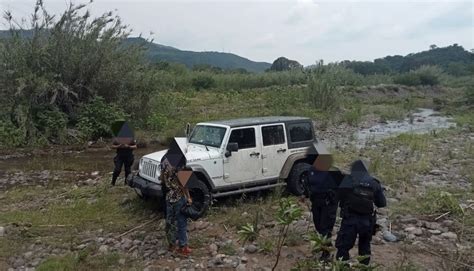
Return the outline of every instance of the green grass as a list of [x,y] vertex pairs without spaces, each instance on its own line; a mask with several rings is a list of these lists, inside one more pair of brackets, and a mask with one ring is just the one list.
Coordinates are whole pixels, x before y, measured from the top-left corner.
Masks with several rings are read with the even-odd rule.
[[[47,245],[71,248],[75,247],[84,239],[88,237],[89,231],[95,231],[101,229],[105,232],[122,233],[132,228],[142,221],[148,220],[150,215],[154,213],[154,206],[137,199],[133,192],[127,187],[117,187],[109,188],[108,183],[104,182],[98,186],[84,186],[64,193],[63,186],[50,189],[31,187],[19,187],[8,191],[5,198],[1,201],[2,205],[2,214],[0,218],[0,225],[18,225],[10,227],[9,234],[5,236],[0,244],[0,258],[6,258],[21,251],[30,244],[38,240]],[[70,256],[63,259],[55,259],[51,261],[51,265],[63,263],[67,271],[73,262]],[[123,202],[124,197],[134,199]],[[151,224],[150,231],[157,225]],[[110,260],[109,258],[99,260]]]

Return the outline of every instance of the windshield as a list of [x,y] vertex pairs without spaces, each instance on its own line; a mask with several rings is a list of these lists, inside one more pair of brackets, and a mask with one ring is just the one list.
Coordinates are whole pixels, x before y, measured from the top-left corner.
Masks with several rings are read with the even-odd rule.
[[227,128],[213,126],[199,125],[194,128],[189,140],[189,143],[199,144],[209,146],[220,148],[221,144]]

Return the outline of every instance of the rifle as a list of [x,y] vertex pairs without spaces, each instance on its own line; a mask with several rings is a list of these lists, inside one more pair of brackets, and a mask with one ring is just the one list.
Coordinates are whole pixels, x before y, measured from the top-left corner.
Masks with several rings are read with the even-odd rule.
[[381,227],[381,226],[376,223],[377,221],[377,212],[375,209],[372,215],[371,221],[372,229],[372,235],[376,235],[377,231],[379,231]]

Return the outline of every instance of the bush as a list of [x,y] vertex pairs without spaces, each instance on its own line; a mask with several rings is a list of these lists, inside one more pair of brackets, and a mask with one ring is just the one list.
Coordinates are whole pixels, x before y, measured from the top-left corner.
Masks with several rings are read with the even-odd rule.
[[0,120],[0,146],[5,147],[18,147],[23,145],[26,143],[24,130],[13,125],[10,121]]
[[474,104],[474,85],[469,85],[471,86],[466,87],[464,97],[465,97],[465,101],[467,105],[473,106]]
[[67,123],[68,119],[66,114],[57,110],[59,109],[54,108],[54,109],[40,111],[36,116],[37,118],[35,122],[37,128],[45,138],[49,141],[60,143],[64,143],[66,136]]
[[198,75],[198,76],[192,79],[192,86],[198,91],[201,89],[207,89],[211,88],[215,86],[215,81],[211,76],[205,75]]
[[396,76],[394,79],[394,83],[404,85],[410,86],[425,85],[434,86],[432,85],[437,85],[441,82],[439,79],[442,73],[441,69],[435,66],[422,66],[416,70]]
[[82,106],[80,110],[77,127],[83,134],[86,139],[97,139],[101,137],[108,137],[112,136],[111,126],[115,121],[123,119],[127,116],[125,113],[114,106],[106,103],[102,97],[96,97],[89,103]]

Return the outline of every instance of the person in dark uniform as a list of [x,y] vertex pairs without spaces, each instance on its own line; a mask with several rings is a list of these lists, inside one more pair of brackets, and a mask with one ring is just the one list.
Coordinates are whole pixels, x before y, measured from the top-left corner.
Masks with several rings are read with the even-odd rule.
[[137,148],[135,140],[131,140],[129,144],[120,143],[114,139],[114,141],[111,148],[116,149],[116,155],[114,158],[114,165],[115,165],[112,178],[111,185],[115,185],[116,181],[120,174],[122,166],[124,167],[125,175],[125,183],[127,182],[127,178],[131,173],[131,169],[134,159],[133,151]]
[[342,223],[337,237],[336,244],[337,252],[336,257],[345,261],[350,260],[349,251],[354,245],[357,237],[359,238],[358,243],[358,251],[360,256],[366,256],[360,263],[368,265],[370,261],[371,249],[370,245],[375,226],[375,214],[374,205],[379,208],[386,206],[386,200],[381,186],[379,182],[369,174],[367,165],[362,160],[357,160],[352,165],[350,174],[344,178],[338,190],[338,194],[340,201]]
[[[329,239],[331,238],[333,228],[335,223],[338,204],[337,194],[337,189],[341,182],[344,175],[339,170],[331,169],[332,161],[332,157],[329,155],[321,155],[316,158],[315,162],[309,172],[308,182],[310,194],[310,198],[312,205],[311,209],[316,230],[319,234]],[[328,260],[330,256],[329,251],[324,250],[321,256],[321,260]]]

